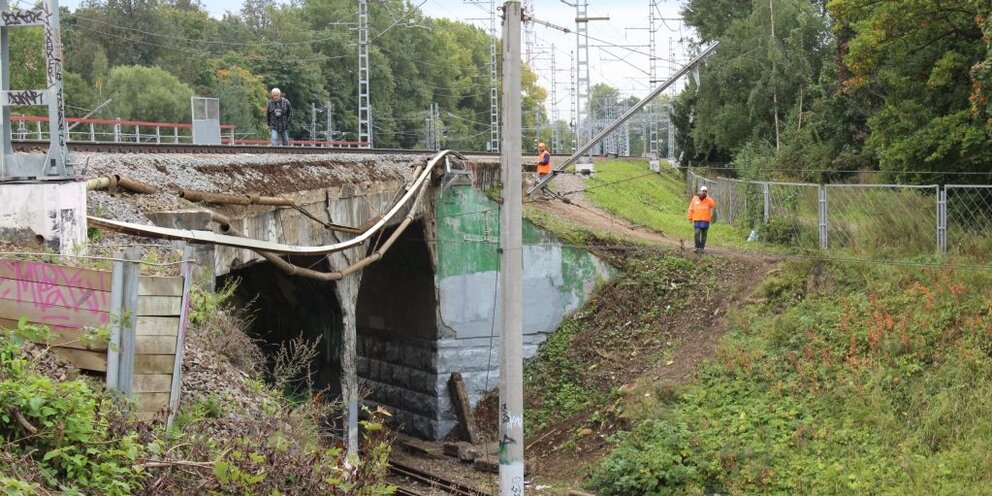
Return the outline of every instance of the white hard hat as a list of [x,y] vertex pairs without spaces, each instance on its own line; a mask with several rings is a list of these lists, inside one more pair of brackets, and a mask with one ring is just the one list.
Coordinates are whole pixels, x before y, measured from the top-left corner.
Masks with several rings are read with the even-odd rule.
[[703,191],[708,191],[708,190],[707,186],[703,185],[705,186],[701,186],[700,189],[701,193]]

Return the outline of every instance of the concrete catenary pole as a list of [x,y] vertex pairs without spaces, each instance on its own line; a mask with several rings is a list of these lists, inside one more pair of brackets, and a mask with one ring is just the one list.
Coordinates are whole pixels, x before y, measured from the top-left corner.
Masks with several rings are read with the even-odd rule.
[[500,306],[499,324],[501,347],[500,381],[499,438],[499,460],[500,496],[520,496],[524,494],[524,445],[522,371],[523,290],[522,281],[522,171],[521,156],[522,146],[521,127],[522,123],[521,94],[521,3],[517,0],[504,2],[503,44],[502,48],[503,66],[502,98],[503,102],[502,143],[501,150],[503,207],[500,218],[500,248],[499,302]]

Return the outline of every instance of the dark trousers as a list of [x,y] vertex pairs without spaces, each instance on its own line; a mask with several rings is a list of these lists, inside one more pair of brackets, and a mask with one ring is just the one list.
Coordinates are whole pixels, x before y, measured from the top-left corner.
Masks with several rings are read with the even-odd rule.
[[705,247],[709,225],[709,222],[701,221],[696,221],[694,224],[694,232],[695,250],[703,250]]

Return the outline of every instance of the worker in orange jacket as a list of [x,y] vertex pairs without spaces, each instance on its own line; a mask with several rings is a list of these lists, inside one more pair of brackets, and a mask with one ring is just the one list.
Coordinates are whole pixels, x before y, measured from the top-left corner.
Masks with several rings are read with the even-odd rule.
[[536,164],[538,177],[539,180],[551,174],[551,159],[550,154],[547,149],[545,143],[539,143],[538,147],[537,160]]
[[716,208],[716,202],[710,197],[708,197],[708,188],[705,186],[701,186],[698,194],[693,196],[687,212],[688,220],[693,223],[694,231],[695,253],[701,253],[704,251],[708,230],[714,213]]

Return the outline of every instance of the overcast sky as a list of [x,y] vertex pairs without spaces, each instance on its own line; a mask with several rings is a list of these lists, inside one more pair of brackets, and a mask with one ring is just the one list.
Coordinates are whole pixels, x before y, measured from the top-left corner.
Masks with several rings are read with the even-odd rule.
[[[589,23],[590,47],[590,77],[592,84],[605,83],[617,88],[624,94],[642,97],[650,91],[648,72],[649,65],[648,28],[649,0],[589,0],[588,16],[593,17],[609,16],[609,21],[593,21]],[[530,64],[540,75],[540,85],[549,90],[550,101],[552,55],[554,57],[559,117],[567,121],[570,117],[569,90],[571,56],[576,46],[576,36],[535,24],[530,27],[535,44]],[[658,75],[663,79],[671,68],[668,62],[670,49],[674,51],[675,62],[686,61],[685,49],[692,34],[677,20],[683,0],[661,0],[659,4],[657,16],[669,19],[665,22],[657,21],[656,55],[664,60],[658,60]],[[481,6],[465,0],[410,0],[430,17],[443,17],[479,25],[488,29],[488,16],[489,2],[485,1]],[[532,0],[534,17],[574,30],[575,9],[559,0]],[[204,8],[219,19],[226,11],[238,12],[242,0],[203,0]],[[72,9],[78,8],[80,0],[65,0],[60,3]],[[502,5],[502,1],[496,1],[497,8]]]

